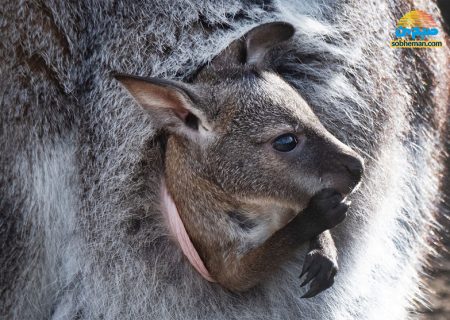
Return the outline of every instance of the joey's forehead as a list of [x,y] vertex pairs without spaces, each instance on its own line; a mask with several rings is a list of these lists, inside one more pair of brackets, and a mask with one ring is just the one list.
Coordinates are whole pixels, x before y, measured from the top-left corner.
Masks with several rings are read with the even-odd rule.
[[249,80],[236,83],[228,90],[217,96],[223,101],[217,101],[221,105],[219,117],[221,125],[229,125],[233,127],[242,127],[249,128],[253,126],[262,127],[288,126],[295,127],[302,126],[312,122],[316,119],[307,103],[300,97],[298,93],[287,84],[276,76],[268,76]]

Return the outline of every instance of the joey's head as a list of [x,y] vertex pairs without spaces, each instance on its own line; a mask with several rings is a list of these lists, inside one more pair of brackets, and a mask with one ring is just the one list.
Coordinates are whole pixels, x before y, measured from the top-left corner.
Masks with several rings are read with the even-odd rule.
[[141,106],[150,113],[155,122],[167,136],[165,156],[165,178],[178,206],[199,209],[195,203],[201,202],[201,210],[215,210],[218,201],[228,210],[276,206],[280,210],[298,211],[305,207],[312,195],[324,188],[333,188],[344,194],[350,193],[360,181],[363,170],[362,158],[327,131],[298,92],[274,72],[270,70],[270,64],[266,61],[269,51],[292,37],[294,30],[290,24],[277,22],[261,25],[234,42],[199,72],[195,80],[189,83],[158,79],[120,75],[116,78],[122,83]]

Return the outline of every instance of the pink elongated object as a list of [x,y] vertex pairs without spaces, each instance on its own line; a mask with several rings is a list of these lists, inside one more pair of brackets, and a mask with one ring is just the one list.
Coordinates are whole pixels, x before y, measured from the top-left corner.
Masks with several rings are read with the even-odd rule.
[[161,201],[162,211],[166,218],[171,232],[180,246],[182,251],[192,265],[203,278],[210,282],[217,282],[212,277],[202,261],[189,236],[182,221],[177,208],[173,200],[168,191],[164,181],[161,182]]

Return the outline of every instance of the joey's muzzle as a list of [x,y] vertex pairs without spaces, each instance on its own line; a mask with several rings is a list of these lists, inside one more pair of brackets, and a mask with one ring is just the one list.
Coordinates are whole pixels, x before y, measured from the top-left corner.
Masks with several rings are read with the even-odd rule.
[[341,161],[342,171],[346,170],[348,175],[348,190],[352,190],[358,185],[361,180],[362,176],[364,172],[364,163],[362,158],[358,155],[344,155]]
[[328,182],[326,186],[335,189],[344,195],[349,194],[357,187],[361,180],[364,172],[364,163],[362,158],[354,152],[350,153],[340,153],[330,156],[330,161],[326,161],[325,165],[322,169],[324,179]]

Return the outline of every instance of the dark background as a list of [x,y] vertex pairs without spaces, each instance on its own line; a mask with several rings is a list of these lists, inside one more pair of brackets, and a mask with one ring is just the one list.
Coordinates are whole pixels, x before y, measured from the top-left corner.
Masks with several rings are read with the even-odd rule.
[[[450,255],[449,251],[450,245],[450,159],[448,156],[446,166],[446,177],[444,178],[443,193],[445,198],[441,212],[440,218],[440,222],[443,226],[443,230],[438,237],[441,238],[441,243],[436,248],[440,256],[430,260],[429,275],[425,280],[429,287],[432,293],[430,297],[431,309],[423,307],[419,318],[422,320],[450,320]],[[445,24],[444,29],[450,36],[450,0],[437,0],[443,16]],[[450,122],[447,125],[447,152],[450,153]],[[450,119],[450,114],[447,114],[447,119]]]
[[[443,228],[439,236],[441,243],[435,248],[440,255],[429,260],[429,276],[424,279],[426,283],[431,291],[430,300],[430,308],[422,307],[420,320],[450,320],[450,232],[450,172],[450,156],[447,160],[447,172],[443,187],[444,189],[445,202],[442,209],[440,217],[440,222]],[[450,133],[447,129],[447,153],[450,153]],[[450,115],[446,115],[448,119]],[[450,127],[449,123],[446,127]]]
[[[440,8],[448,27],[448,26],[450,22],[450,1],[448,0],[438,0],[437,3]],[[447,30],[448,32],[448,29]]]

